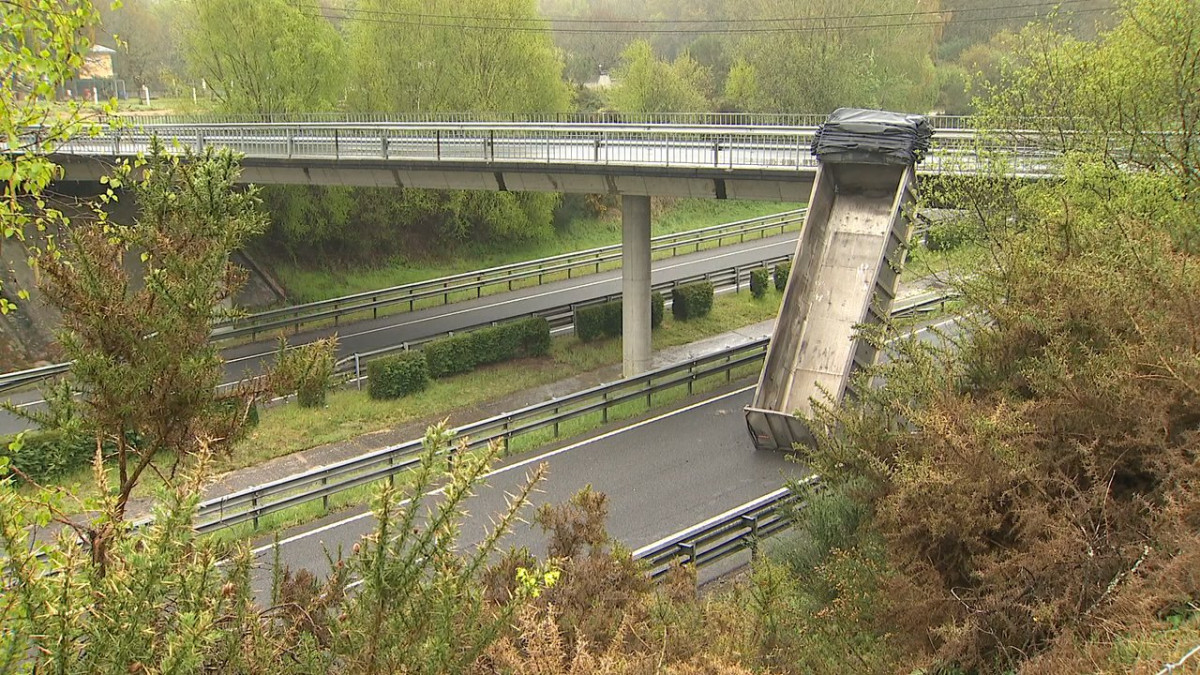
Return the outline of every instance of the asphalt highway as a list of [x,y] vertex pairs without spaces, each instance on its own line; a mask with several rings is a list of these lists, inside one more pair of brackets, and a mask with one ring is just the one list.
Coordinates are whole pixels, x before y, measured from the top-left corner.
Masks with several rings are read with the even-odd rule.
[[[508,494],[515,493],[531,469],[544,462],[549,466],[548,476],[523,513],[528,519],[539,504],[564,502],[587,485],[609,496],[608,532],[614,539],[631,548],[642,546],[774,490],[791,477],[806,476],[806,469],[783,454],[755,451],[746,431],[742,408],[751,401],[754,386],[745,381],[731,389],[707,395],[681,407],[584,438],[508,459],[494,468],[466,505],[468,516],[462,524],[460,547],[474,547],[486,534],[494,514],[504,510]],[[280,535],[280,561],[294,570],[304,568],[320,576],[328,572],[327,553],[348,552],[363,535],[373,532],[376,522],[371,512],[362,509],[342,513]],[[523,522],[503,542],[501,547],[524,546],[539,557],[545,554],[545,540],[539,528]],[[262,594],[270,587],[274,543],[267,541],[255,549],[260,564],[255,577],[255,589]]]
[[[596,431],[592,435],[510,458],[495,467],[465,506],[468,515],[461,524],[460,547],[473,547],[485,536],[494,515],[505,508],[509,494],[515,494],[529,471],[545,461],[550,472],[524,513],[528,518],[540,503],[562,503],[587,485],[608,495],[608,534],[632,551],[780,488],[788,479],[808,476],[808,469],[785,453],[755,450],[748,436],[743,408],[753,400],[754,384],[745,380],[722,390],[694,398],[680,407]],[[356,508],[280,534],[279,561],[292,569],[307,569],[321,578],[328,570],[328,557],[348,552],[361,537],[374,531],[376,522],[369,510]],[[268,597],[275,553],[273,541],[262,541],[255,550],[258,564],[254,584],[260,598]],[[500,547],[523,546],[539,557],[545,557],[545,537],[537,527],[521,523]],[[915,330],[916,339],[933,344],[943,343],[961,331],[953,317]],[[424,498],[437,499],[436,491]],[[885,349],[880,360],[890,358]]]
[[[339,340],[338,358],[382,348],[546,309],[621,293],[620,270],[613,270],[471,300],[332,327],[305,331],[288,337],[290,344],[301,344],[336,334]],[[765,259],[794,252],[797,233],[791,232],[780,235],[655,261],[652,268],[652,282],[665,282],[740,265],[750,265]],[[227,348],[221,352],[226,364],[225,382],[231,382],[259,372],[264,365],[273,361],[276,345],[273,334],[253,343]],[[0,412],[0,435],[15,433],[29,426],[24,420],[5,412]],[[35,391],[13,393],[9,400],[17,405],[38,405],[41,396]]]

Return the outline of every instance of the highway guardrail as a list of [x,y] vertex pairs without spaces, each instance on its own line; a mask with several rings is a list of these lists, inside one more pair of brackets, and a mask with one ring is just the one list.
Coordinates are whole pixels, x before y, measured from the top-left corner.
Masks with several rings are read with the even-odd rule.
[[[632,557],[642,563],[648,576],[653,580],[665,576],[675,565],[690,565],[698,568],[709,565],[746,550],[757,552],[760,541],[792,527],[789,511],[800,506],[797,495],[789,488],[784,487],[634,551]],[[809,476],[801,484],[814,485],[819,480],[817,476]]]
[[[723,375],[729,380],[733,370],[741,366],[759,363],[764,357],[768,340],[764,338],[738,347],[528,407],[453,430],[456,438],[469,438],[469,448],[477,448],[493,441],[511,442],[514,438],[529,433],[549,430],[553,438],[559,438],[562,424],[587,414],[600,413],[601,423],[607,423],[609,411],[615,406],[643,398],[650,404],[654,394],[672,389],[685,389],[688,395],[693,394],[695,381],[706,377]],[[197,528],[202,533],[246,522],[257,523],[262,516],[320,499],[327,507],[329,497],[339,492],[385,479],[411,468],[419,461],[420,440],[405,443],[204,502],[198,507]],[[937,304],[935,299],[919,299],[915,301],[898,303],[897,312]],[[746,267],[738,276],[748,279],[750,268]]]
[[[419,301],[433,300],[435,304],[449,304],[453,293],[481,298],[487,288],[500,286],[511,292],[515,284],[536,279],[539,285],[550,275],[565,273],[569,280],[578,271],[599,272],[602,265],[621,261],[621,244],[615,244],[422,281],[347,295],[341,297],[264,311],[222,322],[214,327],[212,339],[223,340],[249,336],[253,338],[262,333],[284,327],[299,331],[303,325],[330,320],[336,326],[341,318],[352,315],[377,317],[380,309],[407,304],[410,312]],[[748,236],[763,237],[803,225],[806,208],[655,237],[651,241],[651,252],[671,251],[673,257],[681,249],[694,247],[697,252],[703,245],[715,242],[718,246],[730,240],[745,241]]]
[[[432,298],[448,303],[450,293],[475,293],[478,299],[486,287],[504,284],[510,290],[520,281],[537,278],[540,285],[547,275],[565,271],[570,279],[574,271],[593,267],[598,271],[601,264],[620,260],[620,245],[617,244],[453,275],[321,301],[260,312],[215,324],[211,338],[217,341],[257,335],[277,328],[290,327],[298,331],[301,326],[320,321],[331,321],[337,326],[340,318],[351,314],[371,312],[372,318],[377,318],[379,309],[398,304],[410,303],[410,312],[415,301]],[[672,250],[672,256],[680,249],[714,242],[720,243],[736,238],[743,242],[747,236],[766,237],[777,229],[781,233],[804,222],[805,208],[660,236],[652,239],[652,251]],[[22,388],[67,373],[71,363],[60,363],[0,374],[0,392]]]
[[[629,402],[644,399],[650,405],[655,394],[671,390],[693,392],[696,380],[714,376],[732,379],[732,371],[741,366],[758,364],[764,356],[768,339],[762,339],[735,348],[534,405],[455,429],[451,448],[460,439],[466,439],[468,451],[495,442],[511,443],[514,439],[536,432],[547,432],[553,438],[558,438],[565,422],[598,413],[601,423],[607,423],[612,408]],[[247,522],[257,524],[263,516],[320,500],[327,507],[330,496],[350,489],[388,479],[415,466],[420,460],[422,440],[414,440],[203,502],[199,505],[195,525],[199,532],[209,532]]]
[[[430,335],[420,339],[365,352],[357,352],[338,360],[335,365],[335,373],[351,374],[352,380],[361,381],[364,366],[368,361],[378,357],[418,348],[429,342],[445,337],[507,322],[532,317],[545,318],[553,331],[573,328],[575,311],[582,308],[621,299],[621,293],[614,293],[585,301],[567,304],[510,317],[503,321],[487,322],[456,330]],[[651,285],[652,291],[668,294],[675,286],[704,281],[712,283],[715,291],[729,291],[740,292],[742,288],[748,288],[750,276],[753,270],[792,260],[792,253],[767,258],[761,261],[688,276],[670,281],[658,282]]]

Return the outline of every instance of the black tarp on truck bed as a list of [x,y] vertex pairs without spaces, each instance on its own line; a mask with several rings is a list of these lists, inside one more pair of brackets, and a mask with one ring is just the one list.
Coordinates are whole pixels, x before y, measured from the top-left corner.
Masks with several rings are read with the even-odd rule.
[[920,161],[929,148],[932,129],[926,117],[892,112],[850,108],[840,108],[832,113],[819,128],[811,148],[814,155],[826,163],[890,164],[910,165]]

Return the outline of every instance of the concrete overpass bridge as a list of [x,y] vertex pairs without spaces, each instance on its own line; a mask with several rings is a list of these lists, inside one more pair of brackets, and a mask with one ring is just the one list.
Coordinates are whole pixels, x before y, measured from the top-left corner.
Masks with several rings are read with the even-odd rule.
[[[290,184],[512,191],[530,191],[782,201],[805,201],[811,189],[818,164],[809,151],[817,127],[644,124],[434,122],[371,124],[323,122],[238,124],[226,123],[179,124],[103,127],[98,135],[75,139],[57,149],[54,157],[65,168],[65,181],[96,181],[111,162],[147,151],[153,136],[195,150],[215,145],[243,153],[244,181],[260,184]],[[941,130],[918,173],[974,173],[979,165],[980,137],[973,130]],[[998,147],[992,142],[983,149],[1011,156],[1018,174],[1045,175],[1047,159],[1033,147]]]
[[[808,200],[819,166],[809,149],[816,133],[816,126],[645,123],[428,121],[364,123],[334,121],[267,123],[116,124],[58,146],[52,157],[64,168],[64,181],[97,181],[113,162],[147,152],[154,137],[164,140],[169,153],[223,146],[243,154],[243,181],[259,184],[289,184],[614,194],[623,197],[623,346],[626,377],[645,372],[650,366],[650,196],[662,196],[802,202]],[[1048,176],[1050,158],[1035,147],[996,145],[968,129],[940,130],[917,174],[974,174],[982,165],[982,152],[1007,156],[1011,173],[1032,177]]]

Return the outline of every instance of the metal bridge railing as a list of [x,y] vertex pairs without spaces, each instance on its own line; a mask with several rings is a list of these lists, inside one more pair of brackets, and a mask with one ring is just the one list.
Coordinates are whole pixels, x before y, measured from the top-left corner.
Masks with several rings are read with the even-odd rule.
[[[58,154],[127,158],[147,151],[154,136],[165,140],[167,153],[216,146],[240,152],[250,161],[350,162],[354,167],[371,167],[373,162],[412,164],[412,170],[429,165],[485,165],[490,169],[537,171],[556,166],[636,167],[660,169],[709,169],[784,172],[815,168],[818,162],[809,150],[816,128],[757,126],[694,126],[615,124],[523,124],[470,122],[466,123],[357,124],[331,123],[150,125],[126,127],[102,126],[91,135],[78,137],[55,147]],[[1005,157],[1010,174],[1036,176],[1048,175],[1053,154],[1039,149],[1035,140],[984,138],[969,130],[946,130],[934,136],[931,150],[919,169],[925,172],[974,173],[988,157]],[[25,140],[36,143],[37,129],[30,129]]]
[[[571,113],[506,113],[484,112],[452,113],[370,113],[326,112],[327,113],[255,114],[227,114],[159,115],[121,114],[106,118],[102,121],[131,125],[160,124],[207,124],[222,123],[245,124],[274,123],[427,124],[466,123],[553,124],[639,124],[705,126],[775,126],[814,127],[825,121],[828,115],[819,113],[774,114],[768,113],[621,113],[617,112]],[[935,129],[971,129],[972,118],[966,116],[930,115],[930,120]]]

